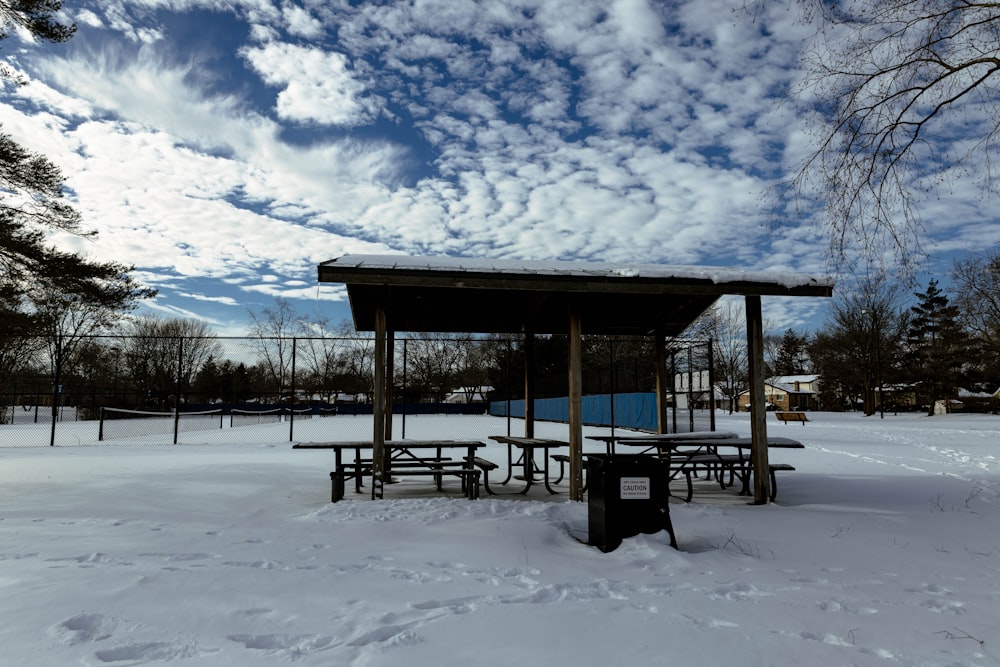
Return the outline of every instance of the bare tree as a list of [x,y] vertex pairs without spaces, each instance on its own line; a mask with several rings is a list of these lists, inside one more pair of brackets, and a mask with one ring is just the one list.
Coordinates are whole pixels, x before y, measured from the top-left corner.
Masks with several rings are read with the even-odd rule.
[[[921,239],[925,231],[917,207],[928,196],[943,193],[954,179],[968,179],[988,194],[996,189],[991,157],[1000,145],[1000,97],[997,85],[1000,80],[1000,6],[996,2],[921,0],[850,1],[797,0],[806,18],[819,26],[817,40],[805,56],[806,75],[793,93],[814,115],[815,148],[785,192],[807,203],[822,199],[833,255],[843,261],[855,247],[877,264],[892,256],[909,276],[923,251]],[[766,4],[755,0],[747,4],[760,12]]]
[[977,337],[1000,346],[1000,250],[991,250],[980,255],[957,261],[952,271],[954,302],[962,311],[965,324]]
[[348,369],[355,339],[351,334],[352,328],[349,322],[342,322],[337,327],[332,326],[328,318],[321,316],[300,318],[299,323],[299,330],[302,337],[297,341],[297,369],[301,369],[301,374],[296,370],[304,386],[310,393],[318,395],[327,402],[335,402],[346,387],[357,383],[349,380]]
[[718,389],[727,399],[730,414],[737,408],[738,396],[749,389],[749,367],[744,309],[739,302],[727,299],[720,302],[702,316],[694,328],[696,335],[711,338],[713,346],[714,372]]
[[252,322],[248,335],[251,339],[251,345],[257,355],[260,368],[274,385],[279,400],[290,384],[291,374],[292,351],[295,344],[295,337],[299,330],[300,321],[289,302],[281,298],[276,298],[274,306],[265,308],[259,313],[249,312]]
[[970,360],[978,369],[979,375],[978,382],[982,389],[993,391],[1000,385],[1000,251],[993,250],[956,262],[952,272],[954,303],[961,311],[963,323],[973,338],[973,344],[980,354],[969,354]]
[[885,394],[886,385],[899,377],[895,373],[903,353],[903,341],[909,321],[908,313],[900,306],[898,285],[879,277],[863,279],[851,288],[843,289],[833,303],[830,318],[821,331],[817,332],[809,346],[809,354],[815,366],[816,372],[822,376],[822,401],[824,409],[840,409],[862,403],[866,414],[874,414],[881,403],[875,396]]
[[161,319],[145,315],[133,320],[120,327],[121,337],[116,340],[120,354],[121,367],[129,381],[147,398],[147,402],[163,406],[166,400],[177,391],[185,392],[204,365],[211,359],[221,357],[222,351],[220,344],[208,325],[200,321],[181,319]]
[[463,344],[464,339],[457,334],[426,334],[422,333],[407,341],[407,367],[408,383],[422,394],[430,396],[434,402],[442,402],[449,391],[457,387],[459,374],[465,355]]

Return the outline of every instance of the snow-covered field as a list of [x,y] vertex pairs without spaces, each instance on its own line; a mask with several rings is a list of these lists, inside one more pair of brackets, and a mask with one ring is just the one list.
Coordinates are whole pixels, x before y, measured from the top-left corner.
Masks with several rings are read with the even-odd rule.
[[[780,478],[777,503],[759,507],[709,486],[696,489],[695,503],[671,505],[680,551],[669,548],[666,533],[630,538],[608,555],[579,541],[587,532],[587,506],[534,488],[531,497],[507,496],[471,501],[421,491],[427,480],[390,486],[391,500],[328,503],[330,452],[292,450],[289,443],[235,442],[236,430],[210,433],[196,444],[135,446],[119,442],[104,446],[0,448],[0,664],[13,666],[118,665],[405,665],[409,667],[464,665],[995,665],[1000,664],[1000,416],[870,416],[815,413],[807,426],[769,423],[770,434],[798,437],[808,449],[773,452],[771,457],[797,466]],[[481,437],[507,431],[501,418],[409,417],[407,437]],[[295,425],[298,440],[332,439],[330,419]],[[371,433],[369,420],[344,417],[355,425],[335,432],[338,439]],[[749,434],[746,416],[719,416],[718,428]],[[566,437],[564,425],[539,424],[539,436]],[[504,462],[505,449],[492,444],[483,455]]]

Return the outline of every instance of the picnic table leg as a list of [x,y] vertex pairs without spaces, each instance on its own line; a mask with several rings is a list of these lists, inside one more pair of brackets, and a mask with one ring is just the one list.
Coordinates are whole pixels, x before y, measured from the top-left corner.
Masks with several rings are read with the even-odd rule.
[[550,494],[555,494],[558,492],[551,488],[549,480],[550,468],[550,460],[548,448],[543,448],[544,463],[543,470],[544,485]]
[[508,442],[507,444],[508,472],[506,478],[500,482],[501,485],[505,485],[509,483],[513,476],[513,469],[517,464],[513,458],[513,448],[512,444]]
[[534,474],[533,449],[529,444],[522,447],[522,466],[526,485],[524,489],[521,493],[523,495],[528,493],[533,483]]
[[355,448],[355,479],[356,493],[360,494],[362,489],[362,480],[361,457],[361,448]]

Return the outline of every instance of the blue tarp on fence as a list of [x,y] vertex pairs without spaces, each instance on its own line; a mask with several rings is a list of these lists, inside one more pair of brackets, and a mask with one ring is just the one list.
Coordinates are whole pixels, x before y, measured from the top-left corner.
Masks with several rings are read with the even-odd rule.
[[[585,425],[612,426],[611,411],[612,395],[614,399],[614,426],[619,427],[655,431],[657,427],[657,414],[655,394],[651,393],[637,393],[590,395],[582,397],[582,420]],[[535,418],[542,421],[569,422],[568,397],[535,399]],[[489,414],[496,416],[507,417],[508,401],[495,401],[490,403]],[[510,401],[510,417],[524,418],[524,399]]]

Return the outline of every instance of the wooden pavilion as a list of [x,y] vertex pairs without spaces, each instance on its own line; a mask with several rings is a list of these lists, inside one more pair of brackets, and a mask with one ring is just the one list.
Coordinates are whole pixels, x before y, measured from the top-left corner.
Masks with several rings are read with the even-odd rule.
[[[524,334],[529,355],[534,334],[565,334],[569,340],[569,400],[570,498],[583,500],[581,335],[651,336],[655,338],[658,431],[667,432],[665,339],[678,336],[723,295],[745,296],[748,346],[750,361],[752,462],[754,469],[754,503],[765,504],[769,497],[768,463],[766,441],[761,296],[832,297],[833,283],[829,279],[800,274],[755,272],[729,268],[549,261],[494,260],[447,257],[415,257],[388,255],[346,255],[318,265],[318,282],[346,284],[356,330],[375,333],[374,442],[373,460],[380,462],[386,438],[387,415],[391,415],[392,334],[399,332]],[[525,380],[525,435],[532,438],[534,425],[532,381],[527,373]],[[376,462],[374,475],[382,474]]]

